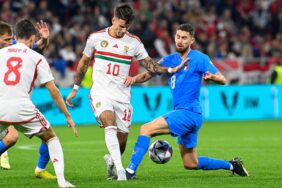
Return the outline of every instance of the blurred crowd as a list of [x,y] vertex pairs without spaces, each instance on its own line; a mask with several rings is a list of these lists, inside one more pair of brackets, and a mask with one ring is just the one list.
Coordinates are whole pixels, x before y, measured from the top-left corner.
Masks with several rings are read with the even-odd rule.
[[[83,51],[87,37],[93,32],[110,25],[113,12],[113,7],[120,2],[129,2],[135,10],[136,14],[136,19],[130,30],[142,40],[151,57],[157,59],[174,51],[173,36],[175,29],[179,24],[189,22],[195,26],[196,42],[192,47],[207,53],[210,57],[220,61],[226,59],[242,58],[246,59],[267,58],[271,58],[275,57],[275,63],[278,61],[282,63],[282,0],[139,0],[123,1],[101,0],[13,0],[0,0],[0,13],[1,19],[14,25],[17,20],[24,18],[28,18],[34,22],[38,21],[42,19],[48,23],[51,34],[49,47],[43,53],[49,61],[54,72],[54,76],[58,78],[57,84],[62,87],[67,87],[73,84],[74,71]],[[131,74],[135,74],[139,72],[138,65],[134,63]],[[260,59],[259,65],[268,63],[263,62],[263,64]],[[268,68],[272,67],[268,64]]]

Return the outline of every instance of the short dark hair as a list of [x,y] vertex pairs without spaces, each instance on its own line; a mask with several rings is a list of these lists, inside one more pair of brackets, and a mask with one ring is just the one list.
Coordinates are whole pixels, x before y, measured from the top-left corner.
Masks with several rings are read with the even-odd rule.
[[12,35],[12,27],[7,23],[3,21],[0,21],[0,34],[1,36],[5,34],[9,34]]
[[128,4],[121,4],[117,6],[116,5],[114,12],[114,16],[118,18],[119,19],[125,20],[126,22],[126,24],[131,24],[134,19],[135,18],[133,10]]
[[185,31],[189,33],[190,33],[191,36],[194,37],[194,32],[195,34],[194,28],[191,24],[187,23],[186,24],[182,24],[178,26],[176,30],[180,30]]
[[31,22],[32,21],[26,20],[28,19],[23,19],[16,23],[15,30],[15,34],[18,39],[29,39],[32,35],[36,35],[36,30],[34,26]]

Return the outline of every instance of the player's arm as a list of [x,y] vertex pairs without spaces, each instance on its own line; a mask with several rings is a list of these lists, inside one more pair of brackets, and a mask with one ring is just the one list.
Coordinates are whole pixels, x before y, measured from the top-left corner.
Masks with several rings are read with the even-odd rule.
[[139,60],[139,63],[150,72],[155,73],[174,73],[181,69],[185,64],[188,60],[187,58],[182,61],[181,64],[173,68],[171,67],[166,67],[162,66],[155,61],[153,60],[152,60],[149,56],[144,59]]
[[217,73],[213,74],[208,71],[207,71],[204,76],[204,80],[207,81],[211,80],[212,81],[218,84],[225,85],[227,82],[224,76],[218,71]]
[[127,86],[133,85],[135,83],[142,83],[147,81],[156,75],[156,73],[153,73],[148,71],[146,72],[137,74],[137,75],[133,77],[127,76],[127,78],[125,80],[124,84]]
[[43,22],[43,20],[40,20],[40,22],[37,22],[35,27],[38,31],[40,35],[40,39],[37,41],[36,42],[36,49],[34,50],[44,50],[47,46],[48,48],[49,42],[49,37],[50,33],[46,22]]
[[73,104],[71,100],[76,96],[77,91],[80,86],[83,79],[86,73],[89,66],[90,61],[91,59],[87,56],[84,53],[80,60],[78,64],[78,65],[74,81],[74,86],[71,92],[68,96],[66,100],[67,105],[72,106],[73,106]]
[[55,84],[53,80],[46,83],[45,86],[48,90],[51,96],[55,102],[58,107],[65,116],[67,120],[68,126],[69,127],[71,127],[73,132],[75,135],[76,136],[78,135],[77,132],[75,125],[69,112],[59,91]]

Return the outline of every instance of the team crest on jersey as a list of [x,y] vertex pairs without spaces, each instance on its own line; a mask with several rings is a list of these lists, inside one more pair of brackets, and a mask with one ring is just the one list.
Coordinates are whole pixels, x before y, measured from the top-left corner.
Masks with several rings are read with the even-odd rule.
[[101,41],[100,45],[102,46],[100,47],[106,48],[108,46],[108,42],[106,40],[102,40],[104,41]]
[[129,46],[124,46],[124,53],[127,54],[129,50]]
[[97,102],[95,105],[96,108],[99,108],[101,106],[101,102]]

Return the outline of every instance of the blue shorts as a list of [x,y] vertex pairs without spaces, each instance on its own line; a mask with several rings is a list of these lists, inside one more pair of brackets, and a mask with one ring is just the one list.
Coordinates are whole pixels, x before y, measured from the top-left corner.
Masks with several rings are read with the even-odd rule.
[[180,110],[175,110],[168,113],[164,115],[163,116],[167,123],[170,131],[173,136],[178,136],[178,144],[184,145],[184,147],[189,149],[192,148],[196,147],[197,144],[198,132],[202,125],[202,115],[188,110],[182,109],[178,109]]

